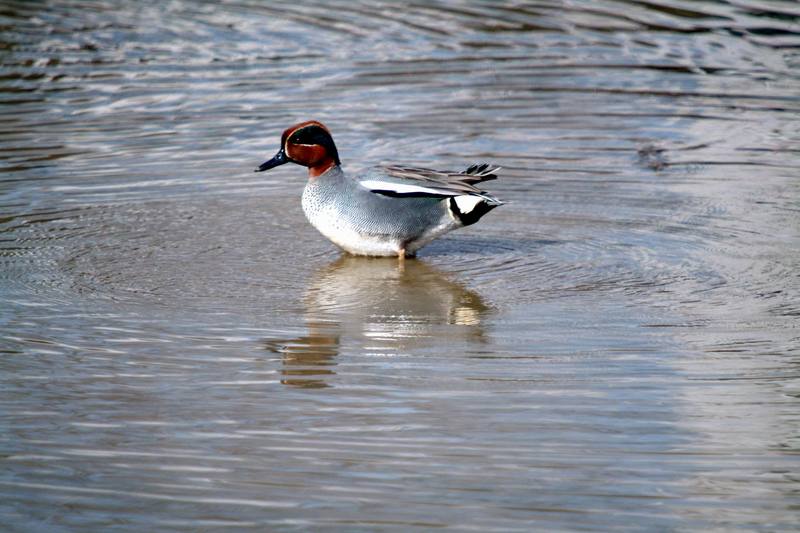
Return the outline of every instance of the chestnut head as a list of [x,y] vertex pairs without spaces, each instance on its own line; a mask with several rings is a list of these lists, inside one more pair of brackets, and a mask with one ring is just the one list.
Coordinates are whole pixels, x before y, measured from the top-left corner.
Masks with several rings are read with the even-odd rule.
[[335,165],[340,165],[338,153],[330,132],[323,124],[317,121],[307,121],[295,125],[285,130],[281,139],[281,148],[275,156],[258,167],[255,171],[259,172],[267,170],[286,163],[292,162],[309,168],[309,177],[316,177],[322,174]]

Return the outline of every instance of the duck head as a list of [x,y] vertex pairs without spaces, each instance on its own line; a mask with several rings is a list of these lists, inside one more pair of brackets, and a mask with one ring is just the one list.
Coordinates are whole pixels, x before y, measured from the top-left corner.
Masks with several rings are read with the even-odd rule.
[[309,169],[309,177],[314,178],[319,176],[334,166],[340,165],[338,153],[329,130],[322,123],[315,121],[306,121],[295,125],[285,130],[281,139],[281,148],[273,158],[260,165],[255,171],[259,172],[268,170],[277,166],[290,162],[304,166]]

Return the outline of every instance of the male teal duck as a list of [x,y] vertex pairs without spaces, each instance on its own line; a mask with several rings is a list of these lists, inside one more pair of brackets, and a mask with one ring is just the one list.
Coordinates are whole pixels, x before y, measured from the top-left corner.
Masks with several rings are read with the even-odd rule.
[[307,218],[316,229],[345,251],[355,255],[405,257],[414,255],[419,249],[445,233],[475,223],[502,202],[475,185],[496,178],[497,167],[476,163],[460,173],[402,166],[386,166],[373,168],[362,175],[352,176],[343,172],[338,153],[330,131],[319,121],[305,121],[286,129],[281,137],[281,147],[276,156],[257,167],[257,173],[290,162],[307,167],[309,178],[302,196],[302,206]]

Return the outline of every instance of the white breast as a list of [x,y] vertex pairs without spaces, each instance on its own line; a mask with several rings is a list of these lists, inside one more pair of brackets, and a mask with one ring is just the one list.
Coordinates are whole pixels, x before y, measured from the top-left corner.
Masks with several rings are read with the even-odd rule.
[[323,204],[316,195],[310,192],[308,188],[304,191],[302,202],[304,213],[311,224],[324,236],[346,251],[355,255],[389,256],[395,256],[402,245],[395,240],[372,236],[359,232],[352,225],[347,224],[336,208],[329,204]]

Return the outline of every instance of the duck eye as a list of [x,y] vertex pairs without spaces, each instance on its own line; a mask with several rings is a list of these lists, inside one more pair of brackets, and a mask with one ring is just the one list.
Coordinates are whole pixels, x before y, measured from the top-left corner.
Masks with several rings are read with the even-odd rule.
[[296,131],[290,136],[289,141],[294,144],[315,145],[320,144],[321,137],[324,133],[321,129],[315,126],[307,126]]

